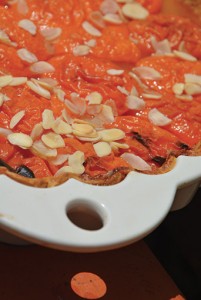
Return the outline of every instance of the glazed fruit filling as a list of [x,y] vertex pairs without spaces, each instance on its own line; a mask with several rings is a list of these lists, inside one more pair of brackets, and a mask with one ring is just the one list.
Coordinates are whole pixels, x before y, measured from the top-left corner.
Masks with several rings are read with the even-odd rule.
[[160,12],[163,4],[162,0],[98,0],[74,1],[54,0],[45,1],[33,0],[0,0],[0,159],[14,170],[22,166],[31,170],[35,177],[41,178],[71,173],[80,175],[86,174],[92,177],[101,176],[113,170],[124,168],[155,174],[167,161],[169,157],[184,154],[198,145],[201,139],[201,27],[188,18],[166,15]]

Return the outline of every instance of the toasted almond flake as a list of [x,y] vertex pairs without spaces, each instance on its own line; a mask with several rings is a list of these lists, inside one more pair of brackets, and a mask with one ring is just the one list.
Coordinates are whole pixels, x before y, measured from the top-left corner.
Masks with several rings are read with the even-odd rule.
[[58,99],[62,102],[64,102],[66,94],[63,90],[59,88],[55,88],[54,91],[54,92]]
[[44,27],[46,28],[41,28],[40,31],[41,35],[48,41],[52,41],[58,38],[58,36],[59,38],[62,32],[62,29],[59,27],[53,28],[55,27]]
[[191,95],[176,95],[176,98],[183,101],[192,101],[193,100],[193,96]]
[[100,31],[87,21],[84,21],[82,24],[83,29],[88,33],[93,36],[100,37],[102,34]]
[[3,75],[5,76],[0,76],[0,88],[2,88],[8,85],[9,85],[9,84],[13,79],[14,78],[10,75]]
[[17,43],[11,41],[9,37],[4,31],[0,29],[0,42],[2,42],[2,43],[13,47],[17,47]]
[[98,142],[101,138],[101,136],[97,133],[98,134],[94,137],[90,137],[86,136],[88,137],[76,136],[77,140],[78,139],[85,142],[93,142],[91,143]]
[[117,3],[132,3],[136,0],[116,0]]
[[110,145],[113,150],[124,149],[128,149],[129,147],[129,145],[125,143],[111,142],[110,141]]
[[52,129],[55,133],[60,134],[70,134],[72,133],[72,129],[71,126],[59,118],[57,119],[56,119],[52,126]]
[[105,0],[101,3],[100,8],[100,10],[104,15],[110,13],[115,14],[117,11],[118,13],[119,7],[116,1],[112,0]]
[[110,69],[108,71],[107,69],[107,74],[110,75],[122,75],[124,72],[124,70]]
[[93,115],[94,116],[100,113],[102,109],[102,106],[98,104],[91,104],[93,105],[88,105],[87,108],[87,112],[89,115]]
[[20,59],[29,63],[34,63],[38,61],[38,60],[35,54],[32,53],[26,49],[24,48],[20,48],[22,49],[17,50],[17,54]]
[[43,88],[38,84],[36,84],[29,80],[29,81],[26,82],[26,83],[31,90],[37,94],[47,99],[50,99],[51,97],[51,95],[49,91]]
[[119,15],[110,13],[109,13],[105,15],[104,15],[103,19],[107,22],[109,23],[116,24],[122,24],[123,22]]
[[118,86],[117,85],[117,89],[123,94],[128,96],[129,94],[129,92],[124,88],[126,87]]
[[44,134],[42,135],[41,139],[46,146],[52,149],[55,149],[60,148],[65,146],[65,143],[63,139],[60,135],[53,132],[48,132],[50,133]]
[[173,53],[175,56],[181,58],[181,59],[194,62],[195,61],[197,61],[197,58],[188,53],[180,51],[174,50]]
[[111,154],[112,150],[110,145],[106,142],[99,142],[95,144],[94,143],[93,147],[97,156],[100,157],[109,156],[107,155]]
[[148,99],[161,99],[162,97],[163,96],[159,93],[155,92],[145,92],[147,93],[142,93],[142,97]]
[[13,132],[9,129],[4,128],[0,127],[0,134],[7,137],[9,135]]
[[147,9],[146,9],[140,4],[136,2],[137,3],[128,3],[123,6],[122,9],[123,14],[127,17],[133,19],[141,20],[146,19],[149,15],[149,13]]
[[201,94],[201,86],[197,84],[193,83],[186,83],[184,87],[184,89],[187,95],[196,95]]
[[54,115],[52,110],[46,109],[45,109],[42,114],[42,124],[43,128],[47,130],[47,129],[51,129],[55,122],[55,120]]
[[100,11],[93,11],[89,14],[89,18],[92,23],[99,28],[101,28],[101,29],[105,27],[105,23],[103,19],[103,16]]
[[139,94],[135,86],[134,85],[131,89],[130,94],[134,96],[138,96]]
[[139,79],[139,75],[138,77],[134,72],[129,72],[130,77],[134,79],[142,89],[146,90],[148,87],[143,83],[142,82],[140,78]]
[[33,142],[32,138],[28,135],[23,133],[12,133],[7,136],[8,141],[12,144],[21,147],[19,148],[27,149],[31,147],[33,143]]
[[47,73],[51,73],[55,71],[54,65],[53,67],[50,63],[43,61],[39,61],[34,63],[30,66],[30,70],[34,73],[40,74]]
[[40,140],[36,140],[33,144],[31,148],[31,152],[32,152],[37,155],[41,157],[42,158],[52,158],[57,156],[57,150],[55,149],[51,149],[45,146],[43,142]]
[[51,160],[51,163],[56,166],[62,165],[64,163],[68,160],[69,155],[67,154],[61,154],[59,155],[55,158],[56,159]]
[[85,157],[84,152],[80,151],[77,151],[73,153],[74,154],[69,155],[68,162],[70,167],[72,167],[74,169],[79,169],[77,168],[82,167],[82,165],[85,161]]
[[64,166],[60,168],[54,175],[56,177],[62,176],[62,175],[70,173],[75,174],[75,173],[72,167],[68,166]]
[[79,98],[78,96],[74,98],[71,98],[72,102],[66,99],[64,102],[66,106],[69,110],[75,114],[80,115],[84,115],[86,111],[86,103],[85,99]]
[[144,108],[145,106],[145,101],[142,99],[138,97],[133,95],[128,95],[130,96],[127,96],[126,100],[126,104],[129,109],[134,110],[140,110]]
[[58,86],[58,81],[56,79],[50,78],[46,77],[48,78],[40,78],[38,79],[38,83],[43,86],[44,84],[44,86],[46,85],[47,87],[56,88],[57,84]]
[[113,118],[114,117],[118,116],[118,112],[117,108],[116,103],[113,99],[109,99],[107,100],[106,100],[104,104],[106,107],[110,107],[112,110],[112,115],[113,113],[112,120]]
[[22,110],[20,111],[14,115],[11,119],[10,124],[10,129],[13,129],[21,120],[25,115],[25,110]]
[[86,45],[77,45],[79,46],[75,46],[73,49],[73,55],[76,56],[84,56],[89,54],[90,52],[90,47]]
[[103,99],[102,95],[98,92],[94,92],[90,93],[88,96],[87,94],[86,100],[88,100],[88,103],[91,104],[101,104],[101,103]]
[[160,126],[164,126],[170,124],[172,120],[170,119],[158,110],[159,109],[154,108],[150,110],[148,114],[148,118],[152,124],[153,123],[155,125]]
[[97,116],[105,123],[110,123],[114,122],[114,115],[112,107],[108,105],[104,105],[100,106],[102,107],[101,111]]
[[73,122],[72,118],[70,116],[64,108],[62,111],[62,117],[68,124],[72,124]]
[[19,13],[25,15],[29,12],[29,8],[26,0],[18,0],[17,3],[17,8]]
[[177,83],[173,85],[173,93],[177,95],[182,95],[184,91],[184,85],[185,87],[184,83]]
[[42,123],[37,123],[33,128],[30,135],[33,141],[35,141],[43,132],[43,128]]
[[153,68],[145,66],[139,66],[141,67],[136,67],[132,69],[134,73],[136,73],[140,78],[148,80],[158,80],[162,78],[161,74],[156,70]]
[[157,55],[166,55],[172,53],[171,48],[171,47],[170,43],[168,39],[165,39],[161,41],[157,41],[155,37],[156,36],[152,36],[150,39],[153,49],[154,48],[156,56]]
[[31,78],[31,81],[37,85],[38,87],[38,85],[46,90],[51,91],[52,91],[53,87],[52,89],[52,86],[45,82],[40,80],[40,79]]
[[36,26],[31,20],[27,19],[23,19],[18,22],[18,26],[28,32],[32,35],[35,35],[37,31],[37,27]]
[[12,81],[9,83],[9,86],[17,86],[25,84],[27,81],[27,77],[13,77]]
[[125,137],[125,133],[121,130],[119,129],[114,128],[110,129],[107,129],[99,131],[99,133],[103,141],[108,142],[110,142],[122,139]]
[[125,153],[121,155],[122,160],[123,159],[133,168],[140,171],[151,171],[151,166],[144,160],[140,157],[134,154],[130,153]]
[[85,42],[85,46],[86,45],[89,47],[95,47],[97,43],[95,39],[91,39],[91,40]]
[[191,74],[186,74],[184,75],[185,83],[193,83],[201,85],[201,75]]
[[85,136],[85,135],[89,135],[94,132],[94,127],[89,124],[83,124],[73,123],[72,126],[73,130],[79,131],[81,133]]

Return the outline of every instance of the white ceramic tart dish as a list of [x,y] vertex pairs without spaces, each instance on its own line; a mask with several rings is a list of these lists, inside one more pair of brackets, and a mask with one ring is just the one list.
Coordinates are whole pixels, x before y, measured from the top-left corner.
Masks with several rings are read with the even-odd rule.
[[0,175],[1,197],[0,218],[1,240],[17,243],[26,241],[65,251],[86,252],[94,252],[118,248],[137,241],[150,233],[160,224],[172,208],[178,209],[186,205],[192,198],[200,183],[201,175],[201,156],[178,156],[175,167],[169,172],[158,175],[150,175],[132,171],[118,184],[107,186],[97,186],[84,183],[74,179],[70,179],[62,184],[51,188],[37,188],[18,183],[4,175]]

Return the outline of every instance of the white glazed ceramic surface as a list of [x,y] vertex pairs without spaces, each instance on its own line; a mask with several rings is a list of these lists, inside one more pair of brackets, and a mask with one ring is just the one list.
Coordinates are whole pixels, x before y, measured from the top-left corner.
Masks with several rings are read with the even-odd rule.
[[[144,237],[156,228],[162,221],[171,209],[172,205],[177,209],[177,203],[173,204],[178,187],[198,186],[201,176],[201,157],[188,157],[180,156],[174,169],[167,173],[160,175],[147,175],[136,172],[131,172],[122,183],[111,186],[92,186],[72,179],[59,186],[51,188],[33,188],[16,182],[3,175],[0,176],[1,197],[0,204],[0,226],[3,231],[10,233],[14,236],[22,238],[24,240],[40,244],[44,246],[50,247],[67,251],[86,252],[93,252],[117,248],[134,242]],[[77,212],[80,219],[84,210],[87,214],[83,214],[84,221],[86,224],[89,214],[98,215],[104,225],[99,229],[93,230],[83,229],[71,222],[67,215],[70,211]],[[183,194],[179,199],[178,209],[189,202],[190,197]]]

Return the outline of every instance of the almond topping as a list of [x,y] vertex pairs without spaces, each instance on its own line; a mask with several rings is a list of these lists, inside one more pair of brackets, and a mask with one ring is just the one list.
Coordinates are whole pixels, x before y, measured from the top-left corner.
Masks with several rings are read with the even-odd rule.
[[13,47],[17,47],[17,43],[11,41],[9,37],[4,31],[0,29],[0,42],[2,42],[2,43]]
[[49,158],[56,157],[57,155],[57,150],[55,149],[51,149],[45,146],[43,142],[40,140],[36,140],[33,144],[31,150],[32,152],[37,154],[38,155],[42,158]]
[[75,173],[72,167],[68,166],[64,166],[60,168],[54,175],[56,177],[66,174],[71,173],[75,174]]
[[109,23],[116,24],[122,24],[123,22],[119,15],[110,13],[109,13],[105,15],[104,15],[103,19],[107,22]]
[[144,108],[145,106],[145,101],[142,99],[138,97],[133,95],[129,95],[128,97],[127,95],[126,104],[129,109],[136,110],[140,110]]
[[52,132],[48,132],[50,133],[44,134],[42,135],[41,139],[46,146],[52,149],[55,149],[60,148],[65,146],[65,143],[62,137],[58,134]]
[[55,71],[55,69],[52,65],[47,62],[43,61],[39,61],[37,62],[36,62],[30,66],[30,70],[34,73],[42,74],[45,73],[51,73]]
[[26,83],[30,89],[36,93],[37,94],[47,99],[50,99],[51,97],[51,96],[50,92],[43,88],[38,84],[33,83],[32,81],[27,81],[27,83]]
[[93,36],[99,37],[103,34],[91,24],[87,21],[84,21],[82,24],[83,29],[88,33]]
[[155,125],[160,126],[164,126],[170,124],[172,120],[170,119],[158,110],[159,109],[154,108],[150,110],[148,114],[148,118],[151,122],[152,123]]
[[119,9],[119,7],[116,1],[117,0],[105,0],[101,3],[100,8],[100,10],[104,15],[109,13],[113,13],[113,14],[117,12]]
[[125,153],[121,155],[122,159],[123,159],[133,168],[140,171],[151,171],[151,166],[144,160],[140,157],[131,153]]
[[0,76],[0,88],[2,88],[8,85],[12,82],[13,78],[11,75],[3,75],[5,76]]
[[53,111],[48,109],[45,109],[42,114],[42,125],[44,129],[51,129],[55,122],[55,117],[54,119]]
[[108,105],[102,105],[102,107],[101,112],[96,116],[98,117],[105,123],[110,123],[114,122],[114,115],[112,107]]
[[102,98],[103,99],[101,94],[97,92],[93,92],[89,94],[86,98],[87,101],[88,99],[89,103],[90,104],[100,104],[102,102]]
[[194,62],[195,61],[197,61],[197,58],[185,52],[174,50],[173,52],[175,56],[181,58],[181,59]]
[[141,67],[137,67],[133,68],[133,70],[140,78],[150,80],[157,80],[162,78],[161,74],[156,70],[154,68],[143,66],[139,66]]
[[191,74],[186,74],[184,75],[185,81],[185,83],[193,83],[201,85],[201,75]]
[[124,72],[124,70],[110,69],[108,71],[107,69],[107,74],[110,75],[122,75]]
[[145,92],[147,93],[142,93],[142,97],[148,99],[161,99],[162,97],[163,96],[159,93],[155,92]]
[[129,147],[130,146],[124,143],[112,142],[110,142],[110,145],[113,150],[124,149],[128,149]]
[[83,164],[85,160],[84,153],[81,151],[77,151],[71,155],[70,154],[68,160],[69,166],[73,169],[73,173],[77,174],[81,174],[84,173],[85,170]]
[[23,29],[30,33],[31,35],[35,35],[37,30],[36,26],[31,20],[27,19],[23,19],[19,21],[18,26]]
[[10,124],[10,129],[13,129],[20,121],[25,115],[25,110],[22,110],[20,111],[14,115],[11,119]]
[[197,84],[193,83],[186,83],[184,89],[187,95],[196,95],[201,94],[201,86]]
[[13,77],[12,81],[9,83],[9,86],[18,86],[26,83],[27,81],[27,77]]
[[110,142],[122,139],[125,137],[125,133],[121,130],[119,129],[114,128],[110,129],[107,129],[99,131],[99,133],[103,141],[108,142]]
[[136,2],[137,3],[129,3],[125,4],[122,8],[122,11],[125,16],[129,18],[134,19],[142,20],[147,18],[149,14],[148,10],[146,9],[140,4]]
[[72,129],[71,126],[62,120],[58,118],[59,119],[56,119],[52,126],[53,131],[58,134],[66,134],[64,135],[72,133]]
[[51,27],[48,27],[40,29],[40,32],[43,37],[48,41],[52,41],[56,39],[61,35],[62,31],[63,30],[59,27],[55,28]]
[[94,39],[92,39],[90,40],[86,42],[85,41],[85,45],[89,46],[90,47],[95,47],[96,45],[96,40]]
[[58,155],[54,160],[51,160],[51,163],[56,166],[58,166],[64,163],[68,160],[69,155],[67,154],[60,154],[62,155]]
[[58,99],[62,102],[64,102],[66,94],[65,93],[62,89],[58,88],[56,88],[55,87],[54,92]]
[[108,156],[112,152],[111,147],[107,142],[99,142],[95,144],[94,143],[93,147],[95,151],[97,156],[100,157]]
[[43,128],[42,123],[36,123],[38,124],[34,124],[36,125],[34,126],[30,135],[33,141],[37,139],[43,132]]
[[20,133],[12,133],[7,136],[7,137],[10,143],[14,145],[21,147],[19,148],[27,149],[31,147],[33,143],[33,141],[30,136],[26,135],[28,134]]
[[20,59],[29,63],[34,63],[38,61],[37,57],[32,53],[26,49],[24,48],[17,50],[17,54]]
[[184,86],[186,86],[182,83],[176,83],[175,85],[174,83],[173,90],[174,94],[178,95],[182,95],[184,91]]
[[89,54],[90,52],[90,47],[86,45],[79,45],[73,48],[73,55],[76,56],[84,56]]

